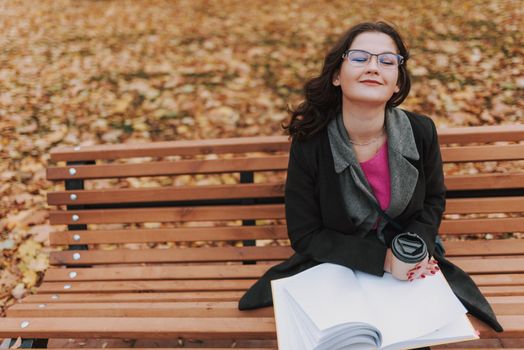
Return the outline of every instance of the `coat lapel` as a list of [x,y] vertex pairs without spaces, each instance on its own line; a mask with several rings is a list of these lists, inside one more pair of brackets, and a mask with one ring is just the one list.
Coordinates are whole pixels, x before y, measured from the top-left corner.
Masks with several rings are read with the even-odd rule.
[[347,167],[352,180],[352,183],[367,197],[371,200],[376,201],[371,187],[368,182],[364,173],[357,159],[350,142],[342,120],[342,115],[340,115],[328,125],[328,132],[335,165],[335,171],[339,174],[343,172]]
[[402,213],[409,203],[413,195],[419,175],[417,168],[410,163],[408,159],[419,160],[420,157],[416,145],[411,124],[406,114],[402,110],[395,108],[387,109],[386,118],[386,126],[388,137],[388,145],[391,191],[391,195],[390,206],[386,209],[386,213],[393,218]]
[[341,115],[328,123],[328,133],[331,151],[333,156],[335,170],[337,177],[337,182],[338,190],[342,197],[346,214],[354,224],[357,227],[353,234],[360,236],[365,236],[369,231],[376,220],[377,216],[370,201],[376,201],[372,190],[357,160],[351,145],[341,117]]

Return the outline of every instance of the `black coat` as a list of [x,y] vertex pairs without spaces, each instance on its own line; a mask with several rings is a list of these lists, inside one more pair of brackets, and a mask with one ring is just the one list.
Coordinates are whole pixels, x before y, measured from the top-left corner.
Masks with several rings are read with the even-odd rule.
[[[383,267],[387,248],[395,235],[399,233],[389,223],[384,229],[386,245],[379,241],[376,234],[370,234],[364,237],[355,236],[356,227],[346,213],[326,128],[306,141],[293,141],[291,146],[285,194],[286,216],[289,238],[296,253],[284,262],[269,269],[245,294],[239,302],[239,309],[244,310],[273,305],[270,284],[271,280],[290,276],[324,262],[334,263],[379,276],[384,274]],[[440,150],[435,126],[430,118],[406,111],[420,158],[418,160],[406,158],[419,172],[411,199],[403,211],[393,219],[407,231],[418,233],[426,242],[430,254],[437,260],[442,271],[453,291],[472,315],[487,323],[497,331],[503,331],[492,309],[473,281],[465,272],[445,259],[440,249],[435,249],[435,240],[445,206],[445,191]],[[396,165],[390,163],[390,168]]]

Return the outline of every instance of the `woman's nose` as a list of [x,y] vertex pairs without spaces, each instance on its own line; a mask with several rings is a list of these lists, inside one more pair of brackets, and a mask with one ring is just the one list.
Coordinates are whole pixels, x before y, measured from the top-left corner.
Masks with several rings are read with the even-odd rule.
[[371,56],[366,67],[369,70],[378,71],[379,69],[378,57],[374,56]]

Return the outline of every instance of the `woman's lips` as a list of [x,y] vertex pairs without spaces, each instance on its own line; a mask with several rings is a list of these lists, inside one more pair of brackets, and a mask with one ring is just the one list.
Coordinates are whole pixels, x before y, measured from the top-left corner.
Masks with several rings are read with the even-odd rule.
[[383,85],[378,82],[374,81],[366,80],[367,81],[362,81],[360,82],[368,85]]

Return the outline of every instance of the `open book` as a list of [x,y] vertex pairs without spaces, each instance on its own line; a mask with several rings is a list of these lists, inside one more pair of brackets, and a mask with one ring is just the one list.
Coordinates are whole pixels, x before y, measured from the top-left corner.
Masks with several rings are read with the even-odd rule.
[[279,350],[290,350],[383,349],[406,349],[475,339],[479,338],[466,315],[467,311],[454,294],[441,272],[425,279],[417,279],[412,282],[396,280],[389,272],[380,277],[353,270],[339,265],[324,263],[290,277],[272,281],[272,289]]

